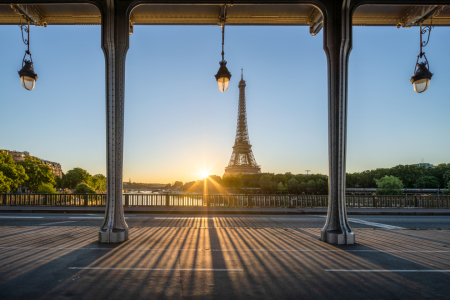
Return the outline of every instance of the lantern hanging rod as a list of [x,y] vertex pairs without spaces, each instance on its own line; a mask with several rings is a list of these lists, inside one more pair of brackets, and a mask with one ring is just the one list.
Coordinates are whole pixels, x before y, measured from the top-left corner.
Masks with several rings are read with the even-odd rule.
[[225,25],[227,17],[227,5],[222,5],[221,8],[219,18],[219,27],[222,27],[222,54],[221,52],[222,58],[222,62],[224,59],[224,41],[225,29]]
[[[30,54],[31,57],[30,50],[30,22],[28,22],[27,28],[26,33],[27,31],[27,44],[26,42],[27,48],[27,53]],[[22,32],[22,39],[23,37],[23,30]]]
[[[431,20],[431,24],[423,26],[422,21],[420,24],[420,52],[419,56],[421,57],[424,55],[423,48],[424,47],[428,44],[432,28],[433,28],[432,23],[432,18]],[[428,32],[427,40],[425,41],[424,42],[422,36],[427,33]]]

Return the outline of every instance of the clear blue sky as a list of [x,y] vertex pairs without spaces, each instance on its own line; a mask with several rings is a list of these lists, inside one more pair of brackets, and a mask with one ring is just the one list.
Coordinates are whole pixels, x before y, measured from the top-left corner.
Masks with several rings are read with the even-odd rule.
[[[308,27],[232,27],[226,27],[225,59],[233,76],[228,91],[220,93],[213,75],[218,71],[221,48],[221,29],[216,26],[135,26],[126,63],[124,179],[139,182],[171,182],[177,180],[187,181],[199,179],[200,169],[207,168],[213,174],[222,175],[231,155],[236,125],[240,68],[244,67],[249,133],[255,157],[263,172],[285,173],[304,173],[306,169],[316,173],[328,174],[327,99],[326,62],[322,32],[316,37],[309,36]],[[2,45],[0,52],[0,148],[29,152],[34,156],[61,163],[64,172],[78,166],[93,174],[106,173],[104,56],[100,46],[100,26],[51,26],[31,29],[31,50],[38,77],[35,90],[29,92],[22,88],[18,74],[25,49],[18,26],[0,26]],[[353,49],[350,58],[349,79],[347,171],[352,172],[424,161],[435,164],[449,162],[450,105],[448,89],[450,76],[449,29],[436,27],[425,50],[434,74],[429,90],[422,94],[415,93],[410,82],[419,48],[419,28],[399,29],[392,27],[355,27]]]

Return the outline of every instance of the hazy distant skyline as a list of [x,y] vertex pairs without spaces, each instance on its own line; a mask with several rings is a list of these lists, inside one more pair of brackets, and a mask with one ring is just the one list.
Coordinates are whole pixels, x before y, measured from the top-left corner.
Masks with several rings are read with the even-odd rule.
[[[214,76],[219,66],[221,47],[221,29],[216,26],[134,26],[126,64],[124,170],[124,181],[165,183],[180,180],[184,182],[199,179],[201,169],[210,169],[210,173],[222,176],[230,158],[234,142],[238,108],[238,84],[242,66],[246,83],[247,115],[250,140],[255,157],[263,172],[280,173],[304,173],[309,170],[314,173],[328,174],[328,147],[327,74],[322,32],[316,38],[309,35],[308,27],[280,26],[226,26],[225,57],[232,76],[229,89],[224,93],[219,92]],[[0,127],[0,149],[29,151],[31,155],[61,163],[64,172],[78,166],[93,174],[106,174],[106,148],[104,56],[100,46],[100,26],[54,26],[31,28],[31,51],[38,79],[35,90],[29,92],[22,88],[18,74],[25,49],[18,26],[0,26],[3,43],[0,58]],[[350,56],[349,76],[347,173],[423,161],[434,164],[450,162],[448,130],[450,124],[447,82],[450,77],[450,57],[446,54],[449,44],[447,27],[435,27],[425,50],[433,76],[429,90],[422,94],[415,93],[410,82],[419,49],[419,28],[353,27],[353,50]]]

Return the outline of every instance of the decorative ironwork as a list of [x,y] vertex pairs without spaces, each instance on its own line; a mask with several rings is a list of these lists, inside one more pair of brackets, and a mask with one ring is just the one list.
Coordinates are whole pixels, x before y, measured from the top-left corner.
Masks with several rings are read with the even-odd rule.
[[239,105],[237,125],[235,142],[232,155],[228,165],[225,169],[225,176],[233,174],[249,174],[260,173],[260,166],[257,164],[252,151],[248,133],[246,110],[245,89],[246,83],[243,79],[243,70],[241,70],[241,79],[239,83]]
[[[22,68],[28,61],[28,63],[32,63],[32,57],[30,51],[29,38],[30,40],[30,23],[28,20],[28,23],[24,25],[24,24],[19,25],[19,26],[21,29],[22,38],[23,42],[27,47],[27,49],[25,52],[23,59]],[[31,60],[26,60],[26,56],[29,55],[30,59]],[[25,38],[24,33],[25,31],[26,36]]]
[[[432,18],[431,20],[431,24],[424,26],[425,28],[422,27],[422,22],[420,22],[420,52],[417,58],[414,71],[414,75],[411,77],[410,81],[414,84],[414,88],[416,92],[421,93],[427,90],[429,85],[429,82],[433,75],[429,70],[429,63],[425,54],[423,51],[423,47],[427,46],[430,36],[431,31],[433,27],[432,24]],[[429,33],[426,41],[423,41],[423,34]],[[422,63],[418,61],[423,58],[425,59]]]
[[423,29],[422,26],[422,22],[421,25],[421,29],[420,27],[421,36],[428,32],[427,42],[424,41],[423,42],[421,37],[421,51],[422,53],[422,47],[428,46],[427,45],[429,41],[431,31],[433,27],[432,24],[423,26]]

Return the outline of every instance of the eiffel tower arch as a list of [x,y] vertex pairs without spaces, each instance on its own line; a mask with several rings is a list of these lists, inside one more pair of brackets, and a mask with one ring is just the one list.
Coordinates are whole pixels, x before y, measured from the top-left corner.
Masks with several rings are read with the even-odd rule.
[[246,110],[245,89],[246,83],[243,79],[243,72],[241,69],[241,79],[239,83],[239,105],[237,126],[235,142],[230,160],[228,165],[225,169],[224,177],[239,174],[254,174],[261,173],[261,168],[257,164],[252,151],[248,133]]

